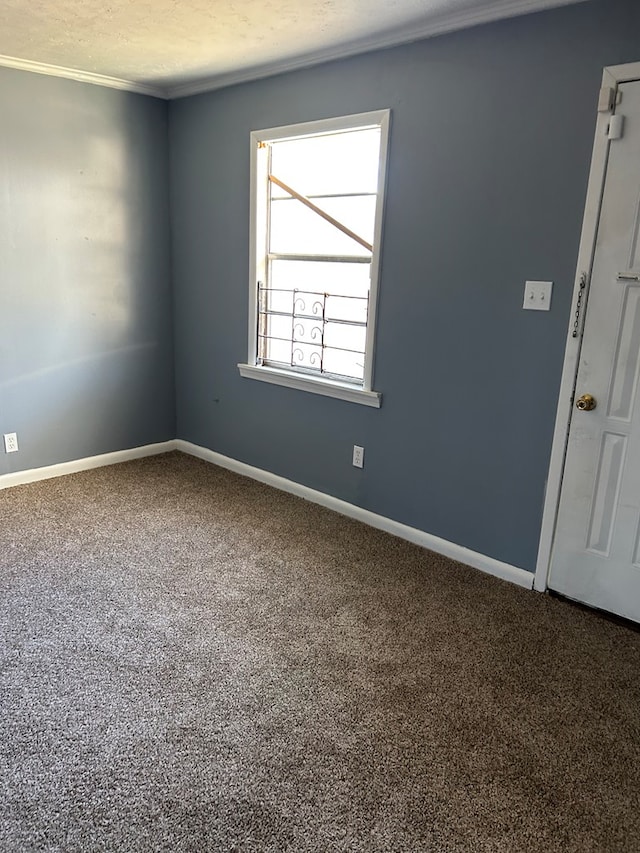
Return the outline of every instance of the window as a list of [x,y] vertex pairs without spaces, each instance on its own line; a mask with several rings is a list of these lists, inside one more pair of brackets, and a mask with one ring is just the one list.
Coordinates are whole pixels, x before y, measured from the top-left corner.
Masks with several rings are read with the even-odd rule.
[[241,375],[379,407],[382,395],[372,390],[373,348],[389,114],[389,110],[255,132],[251,133],[251,230],[249,346],[248,363],[239,365]]

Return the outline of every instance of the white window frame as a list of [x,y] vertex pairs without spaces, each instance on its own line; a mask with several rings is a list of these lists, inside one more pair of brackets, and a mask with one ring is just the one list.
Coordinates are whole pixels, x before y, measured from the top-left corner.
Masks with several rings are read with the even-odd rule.
[[[390,109],[381,110],[255,131],[250,134],[251,155],[250,166],[251,195],[250,214],[250,260],[248,350],[247,363],[237,364],[241,376],[349,401],[377,408],[381,407],[382,393],[372,390],[377,303],[386,179]],[[257,364],[258,281],[265,279],[265,247],[263,241],[266,228],[267,198],[267,181],[258,181],[266,167],[264,161],[268,149],[260,147],[260,143],[348,130],[379,125],[381,131],[376,213],[374,225],[373,249],[370,270],[369,308],[365,344],[364,376],[362,385],[339,381],[322,376],[315,376],[295,371]]]

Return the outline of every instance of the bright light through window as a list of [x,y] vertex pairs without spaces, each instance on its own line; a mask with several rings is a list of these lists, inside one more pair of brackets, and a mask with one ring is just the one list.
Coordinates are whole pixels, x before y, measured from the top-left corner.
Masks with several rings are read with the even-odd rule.
[[328,382],[347,384],[366,390],[371,390],[373,335],[381,226],[388,111],[253,133],[252,206],[252,323],[249,364],[303,375]]

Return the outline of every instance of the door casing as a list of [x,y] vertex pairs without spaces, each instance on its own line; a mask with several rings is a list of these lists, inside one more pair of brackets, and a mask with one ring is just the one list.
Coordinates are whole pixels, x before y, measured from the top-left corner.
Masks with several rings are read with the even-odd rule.
[[[615,105],[611,110],[598,112],[592,157],[578,257],[574,289],[553,439],[534,582],[534,589],[542,592],[547,591],[553,543],[555,532],[573,401],[584,325],[584,317],[587,310],[592,268],[609,152],[611,141],[608,137],[608,130],[611,117],[615,110]],[[602,86],[617,91],[620,84],[640,80],[640,62],[606,67],[603,73]],[[573,336],[581,280],[586,274],[586,286],[582,299],[577,338]]]

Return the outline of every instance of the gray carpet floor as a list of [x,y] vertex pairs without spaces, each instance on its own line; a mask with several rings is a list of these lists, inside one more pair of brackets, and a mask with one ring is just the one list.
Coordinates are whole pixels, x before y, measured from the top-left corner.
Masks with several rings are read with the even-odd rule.
[[0,492],[0,851],[18,851],[273,851],[279,853],[467,851],[640,851],[640,633],[568,604],[512,586],[320,508],[176,452]]

